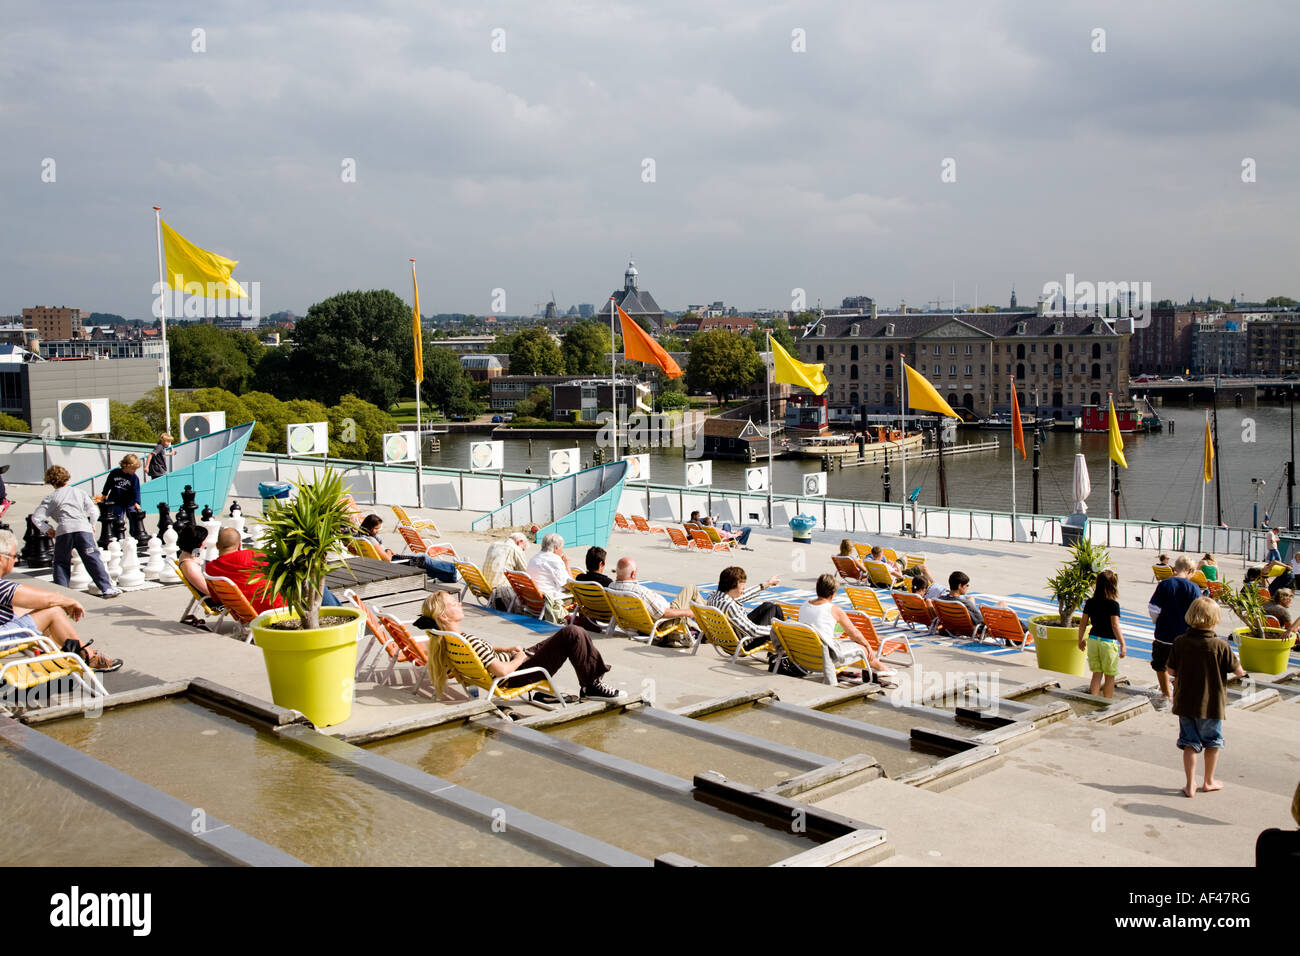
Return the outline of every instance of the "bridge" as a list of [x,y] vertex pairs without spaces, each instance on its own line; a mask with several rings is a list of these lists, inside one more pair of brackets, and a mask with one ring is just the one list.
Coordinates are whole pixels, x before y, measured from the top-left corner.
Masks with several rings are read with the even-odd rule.
[[[1300,395],[1300,376],[1291,377],[1217,377],[1217,404],[1232,406],[1254,405],[1262,402],[1284,404],[1292,393]],[[1207,377],[1197,381],[1178,381],[1164,380],[1145,382],[1129,381],[1129,391],[1134,398],[1147,397],[1155,405],[1182,405],[1193,406],[1209,404],[1214,401],[1216,392],[1216,377]]]

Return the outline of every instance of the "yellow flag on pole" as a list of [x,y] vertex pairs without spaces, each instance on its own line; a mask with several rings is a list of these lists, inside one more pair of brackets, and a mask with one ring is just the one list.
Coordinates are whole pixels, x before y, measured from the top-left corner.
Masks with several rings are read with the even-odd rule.
[[908,408],[931,411],[953,418],[959,417],[928,380],[904,361],[908,392]]
[[423,382],[422,329],[418,290],[418,283],[415,270],[415,260],[411,258],[411,264],[413,288],[413,330],[415,381]]
[[1203,458],[1203,473],[1204,483],[1208,483],[1212,481],[1214,477],[1214,453],[1209,418],[1207,412],[1205,423],[1204,445]]
[[773,381],[780,384],[788,384],[806,387],[819,396],[828,388],[829,383],[824,373],[824,365],[799,362],[788,354],[769,332],[767,336],[768,342],[773,355]]
[[183,237],[164,221],[161,222],[166,282],[172,289],[184,291],[187,284],[197,283],[205,287],[202,293],[196,293],[211,298],[248,297],[231,275],[238,262],[199,247]]
[[1127,469],[1127,464],[1123,449],[1123,444],[1112,397],[1109,404],[1109,457],[1117,464]]

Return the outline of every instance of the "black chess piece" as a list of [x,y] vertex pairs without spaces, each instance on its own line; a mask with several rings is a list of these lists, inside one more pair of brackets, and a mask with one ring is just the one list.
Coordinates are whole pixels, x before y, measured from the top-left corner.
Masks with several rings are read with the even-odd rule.
[[147,554],[147,546],[150,537],[144,525],[146,514],[142,511],[131,510],[127,515],[130,527],[129,536],[136,541],[138,554],[143,555]]
[[172,526],[173,522],[170,513],[170,506],[165,502],[160,502],[157,506],[159,512],[157,537],[162,540],[166,530]]
[[230,517],[235,517],[243,513],[237,501],[233,501],[228,512]]
[[210,505],[205,504],[200,516],[202,522],[208,522],[212,520],[213,516],[213,512]]
[[99,521],[101,525],[101,533],[97,542],[100,549],[105,550],[108,548],[110,539],[113,537],[113,525],[114,523],[113,508],[111,504],[103,503],[100,508]]
[[48,567],[52,566],[53,552],[53,542],[48,535],[41,532],[32,520],[32,516],[28,515],[26,522],[26,530],[24,536],[24,546],[21,553],[22,564],[30,568]]
[[190,485],[186,485],[182,493],[183,504],[177,513],[174,523],[178,534],[183,526],[193,526],[195,522],[195,493]]

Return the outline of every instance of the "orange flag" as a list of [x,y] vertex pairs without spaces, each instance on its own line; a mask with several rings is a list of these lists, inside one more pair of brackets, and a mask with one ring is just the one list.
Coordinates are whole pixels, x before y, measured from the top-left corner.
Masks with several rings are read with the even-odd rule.
[[1011,376],[1013,405],[1012,414],[1012,426],[1013,448],[1020,451],[1022,455],[1022,460],[1027,457],[1018,398],[1018,394],[1015,390],[1014,384],[1015,378]]
[[682,376],[683,372],[665,349],[656,342],[652,337],[633,321],[621,307],[617,307],[624,344],[624,354],[626,359],[656,365],[664,371],[670,379]]

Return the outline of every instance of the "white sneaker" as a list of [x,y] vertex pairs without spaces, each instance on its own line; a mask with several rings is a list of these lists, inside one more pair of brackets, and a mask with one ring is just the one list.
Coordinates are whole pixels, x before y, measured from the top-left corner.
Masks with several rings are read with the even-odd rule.
[[112,588],[108,590],[101,592],[101,597],[107,599],[119,597],[123,594],[123,590],[116,588]]
[[1167,712],[1171,710],[1172,703],[1170,699],[1162,695],[1151,698],[1151,702],[1153,709],[1159,712]]

